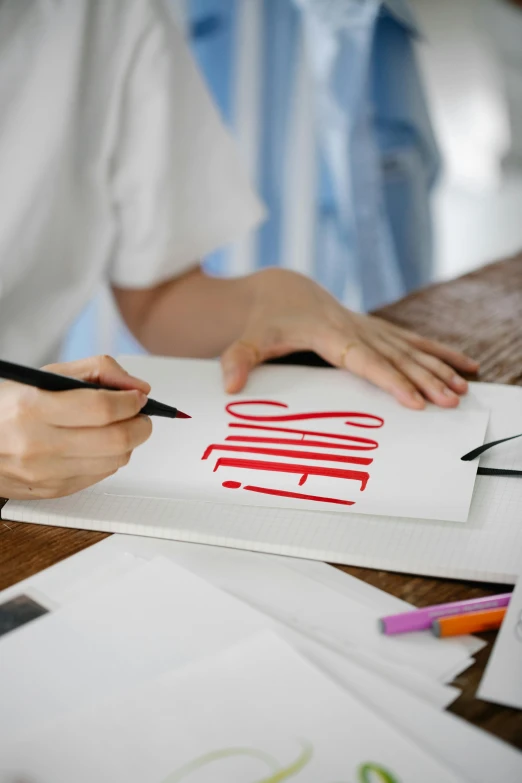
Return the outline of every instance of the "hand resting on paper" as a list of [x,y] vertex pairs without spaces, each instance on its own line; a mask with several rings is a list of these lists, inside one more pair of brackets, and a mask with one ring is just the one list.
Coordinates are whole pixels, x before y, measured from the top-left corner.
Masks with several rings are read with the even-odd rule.
[[51,365],[46,368],[51,371],[118,388],[123,391],[87,390],[49,392],[10,382],[0,383],[0,496],[13,499],[51,498],[70,494],[87,487],[114,473],[128,462],[134,448],[148,439],[152,430],[150,419],[138,413],[145,403],[150,388],[147,383],[131,376],[113,359],[101,356],[75,362]]
[[269,274],[259,275],[257,296],[241,337],[222,356],[227,391],[234,392],[244,387],[250,370],[264,360],[284,355],[295,350],[313,350],[332,365],[346,369],[369,380],[390,393],[402,404],[411,408],[424,408],[426,399],[442,407],[458,406],[459,396],[467,391],[467,383],[453,368],[463,371],[477,371],[478,364],[464,355],[436,342],[426,339],[374,316],[359,314],[347,310],[327,292],[306,277],[280,270],[267,270]]
[[426,399],[442,407],[456,407],[468,384],[457,372],[476,372],[479,363],[444,345],[424,338],[373,316],[357,314],[346,309],[331,295],[310,279],[288,270],[268,269],[243,278],[225,280],[210,277],[199,268],[153,289],[113,289],[122,316],[135,336],[153,353],[198,357],[214,357],[221,354],[225,387],[231,394],[240,391],[245,385],[250,371],[261,362],[297,351],[312,350],[331,364],[362,376],[390,393],[402,404],[410,408],[423,409]]

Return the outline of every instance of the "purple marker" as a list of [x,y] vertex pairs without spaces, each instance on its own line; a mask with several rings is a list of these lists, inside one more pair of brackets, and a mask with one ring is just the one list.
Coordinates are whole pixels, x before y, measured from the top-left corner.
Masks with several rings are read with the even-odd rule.
[[506,607],[509,603],[512,593],[507,593],[494,596],[455,602],[436,605],[385,617],[379,620],[379,628],[385,635],[390,635],[430,629],[434,620],[443,617],[497,608]]

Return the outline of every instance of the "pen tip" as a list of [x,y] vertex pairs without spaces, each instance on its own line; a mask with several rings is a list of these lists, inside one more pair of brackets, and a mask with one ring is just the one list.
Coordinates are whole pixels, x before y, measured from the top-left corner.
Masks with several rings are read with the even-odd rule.
[[177,412],[176,416],[177,418],[188,419],[192,418],[191,416],[183,412],[178,409]]

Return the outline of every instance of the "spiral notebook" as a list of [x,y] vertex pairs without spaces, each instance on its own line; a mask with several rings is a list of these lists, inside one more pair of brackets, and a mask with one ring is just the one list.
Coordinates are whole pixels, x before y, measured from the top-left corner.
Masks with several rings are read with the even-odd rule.
[[[426,575],[514,584],[522,566],[522,478],[477,476],[469,516],[465,523],[406,518],[269,508],[183,500],[164,499],[107,494],[99,487],[63,499],[40,501],[11,501],[4,507],[3,518],[11,520],[195,542],[366,567]],[[479,402],[491,411],[486,439],[491,441],[522,432],[522,388],[493,384],[471,384]],[[483,466],[522,469],[522,444],[515,439],[485,454],[479,463]]]

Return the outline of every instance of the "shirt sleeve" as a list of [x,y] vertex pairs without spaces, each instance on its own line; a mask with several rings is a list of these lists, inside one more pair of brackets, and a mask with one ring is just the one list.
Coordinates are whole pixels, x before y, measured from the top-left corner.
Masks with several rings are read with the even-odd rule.
[[149,0],[143,5],[147,16],[133,53],[123,91],[118,139],[111,174],[111,194],[116,224],[116,244],[109,271],[110,282],[124,288],[151,287],[188,270],[208,253],[237,239],[260,222],[264,215],[264,209],[252,190],[231,138],[223,125],[182,36],[161,0]]

